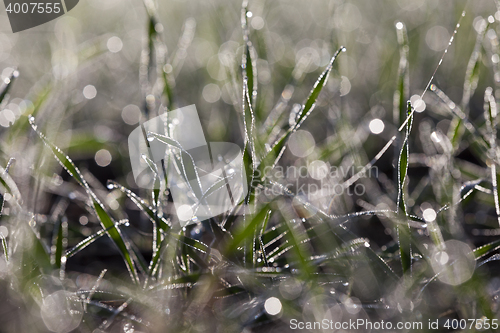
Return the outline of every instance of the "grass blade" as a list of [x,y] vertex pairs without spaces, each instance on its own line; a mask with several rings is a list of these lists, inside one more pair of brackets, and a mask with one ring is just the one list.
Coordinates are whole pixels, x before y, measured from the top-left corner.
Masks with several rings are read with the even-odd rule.
[[479,259],[492,253],[500,248],[500,239],[496,241],[492,242],[479,247],[473,250],[474,256],[475,254],[476,259]]
[[394,93],[393,102],[393,113],[394,123],[400,125],[402,121],[406,118],[406,111],[407,109],[406,102],[409,98],[409,80],[408,57],[409,50],[408,37],[406,27],[401,21],[396,24],[397,38],[399,44],[400,56],[398,71],[398,77],[397,88]]
[[137,195],[135,193],[114,181],[108,181],[108,187],[109,189],[113,188],[118,189],[124,193],[137,207],[147,215],[151,222],[160,221],[159,227],[166,232],[171,228],[169,220],[162,216],[158,216],[157,209],[150,206],[141,198]]
[[3,249],[5,257],[7,262],[9,261],[9,257],[8,244],[6,238],[3,234],[4,233],[0,233],[0,237],[2,244]]
[[341,52],[345,52],[346,49],[342,45],[336,52],[325,69],[315,83],[309,95],[298,114],[296,121],[293,127],[289,127],[285,134],[280,137],[273,145],[270,150],[261,161],[259,168],[263,173],[265,166],[275,165],[277,163],[277,159],[281,156],[286,143],[291,133],[297,130],[307,118],[313,110],[315,106],[317,98],[328,80],[329,75],[333,67],[333,63]]
[[266,217],[269,211],[267,204],[253,217],[249,223],[240,230],[233,233],[233,237],[230,241],[226,246],[224,252],[228,255],[236,251],[236,250],[245,239],[250,238],[254,239],[254,232],[266,221]]
[[61,149],[49,142],[43,134],[38,129],[33,116],[29,116],[29,121],[34,131],[39,135],[42,140],[51,150],[62,167],[86,190],[92,202],[92,205],[96,214],[100,221],[103,228],[118,248],[123,257],[128,270],[134,283],[138,283],[139,279],[130,252],[129,247],[124,239],[120,230],[117,225],[106,211],[96,196],[92,191],[79,170],[74,164],[70,158],[63,153]]
[[15,70],[10,74],[10,77],[5,79],[0,88],[0,104],[4,100],[10,89],[11,88],[14,81],[19,75],[19,71]]
[[[461,105],[462,110],[467,111],[469,107],[469,101],[476,88],[479,77],[479,71],[481,56],[481,49],[488,23],[483,24],[479,24],[480,30],[477,35],[475,44],[467,66],[464,83]],[[448,133],[448,136],[454,148],[457,148],[459,142],[463,134],[463,119],[454,119],[450,126]]]
[[489,140],[490,147],[489,156],[491,160],[490,164],[492,187],[493,187],[492,192],[493,192],[495,209],[497,215],[497,219],[500,226],[500,210],[498,182],[500,179],[499,175],[497,172],[497,166],[498,160],[496,139],[497,141],[497,128],[496,123],[497,111],[497,107],[495,99],[492,95],[493,89],[490,87],[488,87],[485,92],[484,99],[484,109],[486,122],[486,126]]
[[341,46],[335,53],[324,71],[319,77],[315,83],[312,89],[297,118],[296,124],[293,129],[293,131],[297,130],[301,125],[307,118],[314,109],[318,97],[323,88],[326,84],[328,80],[329,75],[333,67],[333,64],[339,54],[346,51],[345,47]]
[[[410,120],[407,124],[406,136],[403,142],[398,164],[398,190],[397,207],[399,215],[402,219],[406,220],[408,216],[405,200],[408,164],[409,148],[409,137],[412,125],[413,118],[412,113],[412,107],[410,102],[408,102],[408,109],[407,109]],[[401,263],[404,273],[410,271],[411,267],[412,254],[411,253],[411,231],[408,224],[398,223],[397,228],[398,241],[400,249]]]

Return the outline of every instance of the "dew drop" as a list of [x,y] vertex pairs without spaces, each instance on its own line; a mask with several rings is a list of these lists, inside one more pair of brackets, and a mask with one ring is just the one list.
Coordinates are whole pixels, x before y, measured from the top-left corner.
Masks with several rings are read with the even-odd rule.
[[264,306],[267,313],[271,315],[276,315],[280,313],[282,309],[282,305],[279,299],[275,297],[269,297],[265,302]]

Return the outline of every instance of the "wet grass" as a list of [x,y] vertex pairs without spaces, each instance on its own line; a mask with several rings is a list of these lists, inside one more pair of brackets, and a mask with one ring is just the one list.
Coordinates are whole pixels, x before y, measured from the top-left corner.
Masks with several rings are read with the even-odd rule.
[[[225,68],[226,85],[232,100],[226,137],[242,143],[248,194],[227,213],[182,228],[176,217],[168,190],[138,190],[120,175],[103,186],[83,163],[70,158],[76,146],[97,150],[103,145],[93,138],[67,144],[58,133],[65,109],[55,108],[49,123],[51,101],[68,99],[60,81],[43,79],[27,97],[21,115],[4,136],[6,168],[0,168],[1,222],[2,257],[0,263],[0,279],[7,304],[0,306],[1,332],[102,332],[287,332],[292,321],[309,322],[363,320],[424,323],[420,331],[445,331],[456,320],[478,319],[467,331],[481,330],[498,317],[499,207],[498,191],[497,103],[498,79],[488,88],[479,83],[483,74],[489,83],[498,73],[499,58],[496,20],[475,21],[476,36],[463,81],[462,101],[454,101],[433,81],[460,31],[456,28],[432,75],[424,80],[416,100],[410,103],[412,46],[411,33],[402,22],[396,23],[394,37],[399,63],[391,82],[392,119],[371,111],[362,120],[351,120],[345,79],[340,75],[343,56],[350,50],[331,42],[327,65],[309,74],[300,60],[271,104],[266,86],[258,79],[263,59],[260,30],[249,26],[250,11],[244,2],[241,11],[241,40]],[[175,83],[183,80],[181,56],[193,40],[194,22],[188,20],[175,50],[169,54],[160,24],[159,12],[152,1],[145,1],[147,17],[146,41],[141,55],[139,80],[143,96],[141,122],[183,105],[185,94]],[[290,175],[274,172],[291,166],[308,168],[305,184],[325,183],[341,192],[305,193]],[[31,165],[13,163],[8,153],[22,136],[31,138],[24,148],[33,156]],[[311,154],[299,156],[304,133],[316,131],[326,139],[317,142]],[[322,166],[358,170],[314,178],[310,165],[314,161]],[[0,89],[0,104],[5,107],[19,74],[16,70]],[[82,64],[99,60],[100,51],[94,43],[82,49]],[[380,137],[370,130],[366,119],[385,118]],[[150,134],[173,147],[178,143],[166,136]],[[468,17],[460,13],[455,18],[464,29],[475,30],[461,22]],[[478,94],[484,95],[481,106],[471,103]],[[158,182],[163,181],[161,172],[153,166]],[[431,329],[428,323],[438,320],[439,329]],[[428,106],[422,114],[419,109],[423,99]],[[129,171],[126,156],[120,159]]]

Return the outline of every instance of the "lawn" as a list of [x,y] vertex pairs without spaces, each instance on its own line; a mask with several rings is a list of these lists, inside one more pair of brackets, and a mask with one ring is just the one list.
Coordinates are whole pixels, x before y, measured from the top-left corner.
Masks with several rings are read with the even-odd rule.
[[500,257],[500,150],[498,144],[498,104],[500,97],[500,1],[400,0],[368,1],[226,1],[82,0],[75,8],[55,20],[21,32],[11,33],[6,14],[0,13],[0,203],[0,332],[398,332],[499,331]]

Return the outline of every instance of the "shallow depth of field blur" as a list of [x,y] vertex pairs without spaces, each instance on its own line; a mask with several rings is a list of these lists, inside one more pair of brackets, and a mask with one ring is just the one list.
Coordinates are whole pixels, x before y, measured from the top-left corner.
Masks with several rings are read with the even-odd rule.
[[[423,322],[423,328],[414,331],[447,331],[447,323],[476,319],[469,331],[495,331],[491,320],[500,318],[500,260],[499,153],[497,146],[497,103],[500,99],[500,3],[492,0],[457,1],[414,0],[354,1],[332,0],[250,0],[245,10],[239,1],[82,0],[71,12],[49,23],[13,35],[2,7],[0,18],[0,167],[1,216],[0,221],[0,332],[289,332],[292,319],[302,322],[369,320],[376,322]],[[237,210],[180,228],[169,193],[140,189],[135,183],[129,158],[128,134],[143,122],[168,110],[196,104],[207,141],[232,141],[248,152],[245,158],[247,175],[259,174],[249,181],[250,195],[237,206],[250,205],[255,212],[241,215]],[[312,191],[325,184],[343,190],[326,194]],[[431,330],[427,323],[439,320],[439,330]],[[284,150],[271,148],[282,137]],[[428,83],[444,53],[444,57],[429,87]],[[460,26],[450,46],[449,42],[460,19]],[[355,175],[372,160],[364,175]],[[345,46],[331,66],[332,56]],[[351,332],[371,331],[364,326]],[[261,171],[274,168],[266,178]],[[286,170],[302,170],[297,176]]]

